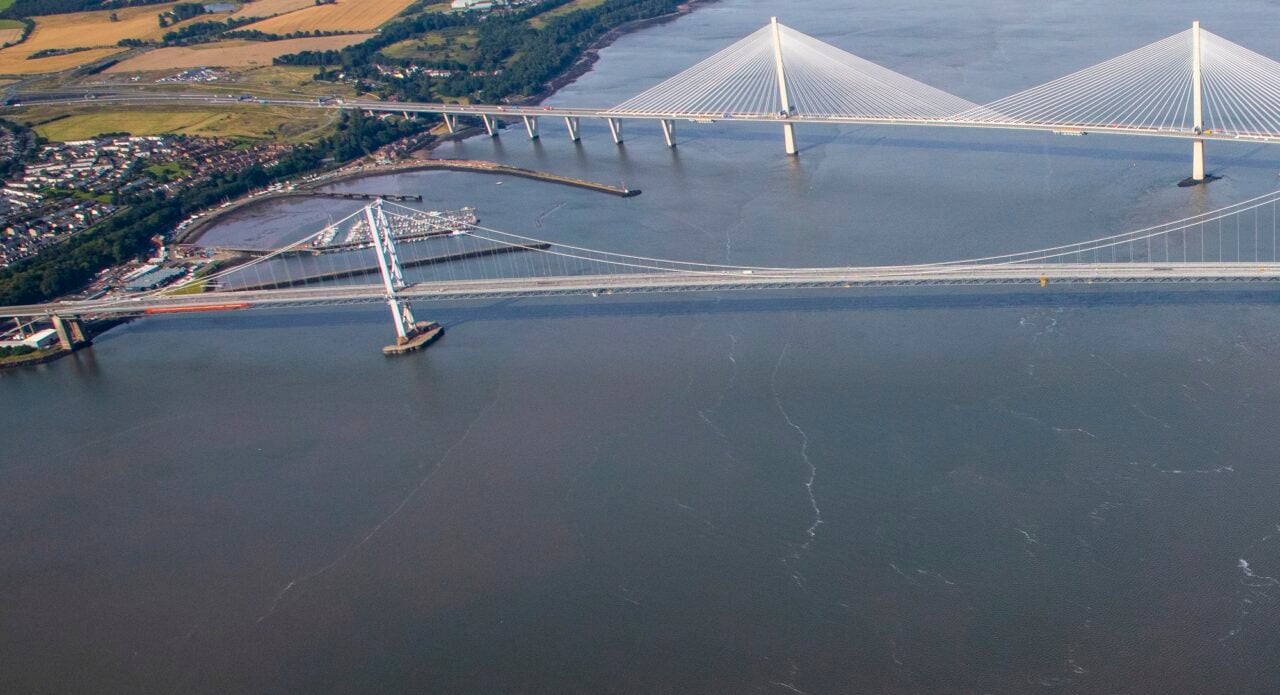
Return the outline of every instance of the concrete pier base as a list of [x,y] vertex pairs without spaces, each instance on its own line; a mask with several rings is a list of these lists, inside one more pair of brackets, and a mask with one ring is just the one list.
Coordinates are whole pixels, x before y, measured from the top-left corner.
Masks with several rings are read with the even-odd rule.
[[432,322],[417,322],[411,332],[405,338],[398,338],[396,344],[383,347],[382,351],[384,355],[403,355],[423,349],[439,338],[443,332],[443,328],[440,324]]
[[65,350],[71,351],[86,346],[89,342],[79,321],[73,318],[66,319],[54,314],[51,319],[59,341],[60,347]]
[[623,143],[623,135],[622,124],[619,119],[609,118],[607,121],[614,143],[620,145]]

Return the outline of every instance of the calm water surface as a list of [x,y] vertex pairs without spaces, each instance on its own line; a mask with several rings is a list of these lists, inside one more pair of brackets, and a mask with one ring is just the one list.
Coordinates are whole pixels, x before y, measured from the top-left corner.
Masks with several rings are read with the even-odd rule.
[[[45,367],[1,374],[0,479],[0,690],[8,692],[1214,692],[1267,693],[1280,689],[1280,429],[1280,298],[1268,291],[782,293],[420,304],[418,314],[445,322],[449,335],[424,354],[388,361],[377,352],[392,334],[382,307],[149,319],[109,332],[90,350]],[[936,261],[1082,240],[1208,210],[1276,188],[1280,154],[1255,146],[1210,146],[1210,167],[1225,179],[1195,190],[1173,187],[1189,170],[1189,144],[1136,139],[884,128],[801,128],[801,157],[786,159],[776,129],[679,124],[680,148],[667,151],[656,125],[629,124],[621,150],[591,123],[576,146],[550,121],[535,144],[516,129],[443,147],[437,155],[504,161],[644,189],[628,200],[529,181],[450,173],[420,173],[352,182],[344,190],[421,193],[430,208],[473,206],[489,226],[611,250],[719,262],[783,265]],[[1275,57],[1274,8],[1260,1],[1023,4],[726,1],[622,39],[553,103],[610,106],[778,16],[789,25],[977,102],[1003,96],[1181,30],[1196,16],[1212,31]],[[332,200],[260,206],[213,229],[205,241],[267,244],[298,237],[357,206]]]

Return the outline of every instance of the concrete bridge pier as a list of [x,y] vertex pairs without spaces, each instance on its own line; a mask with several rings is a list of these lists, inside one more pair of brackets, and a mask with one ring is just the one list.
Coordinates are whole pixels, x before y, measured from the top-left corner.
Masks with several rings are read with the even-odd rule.
[[446,113],[442,115],[445,124],[450,134],[456,133],[457,129],[457,117]]
[[675,133],[675,124],[674,120],[663,119],[660,121],[667,146],[674,149],[677,145]]
[[61,348],[67,350],[74,350],[88,343],[79,320],[75,318],[65,319],[55,314],[51,318]]
[[612,118],[608,118],[607,121],[613,140],[617,145],[621,145],[623,142],[623,135],[622,124],[619,119]]
[[785,123],[783,127],[784,135],[784,141],[785,151],[787,155],[796,155],[798,152],[797,148],[794,128],[794,124],[790,123]]
[[488,135],[492,137],[498,137],[498,124],[496,119],[486,114],[480,114],[485,128]]
[[523,122],[530,140],[539,139],[537,116],[522,116]]
[[580,141],[579,124],[579,118],[575,117],[565,117],[565,123],[568,130],[569,136],[572,142],[576,142]]

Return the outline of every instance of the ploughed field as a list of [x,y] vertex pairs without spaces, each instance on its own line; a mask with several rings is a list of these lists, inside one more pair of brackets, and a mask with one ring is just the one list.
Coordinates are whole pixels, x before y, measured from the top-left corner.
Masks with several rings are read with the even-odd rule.
[[[155,40],[187,22],[164,28],[159,27],[158,15],[170,10],[176,3],[127,8],[114,11],[118,21],[110,21],[111,11],[98,11],[51,15],[34,18],[35,26],[27,40],[14,46],[0,50],[0,74],[35,74],[60,71],[91,63],[123,51],[117,44],[122,39]],[[222,19],[226,14],[201,15],[186,22]],[[63,54],[37,58],[30,58],[41,51],[67,51]]]
[[244,28],[281,35],[302,31],[367,31],[377,28],[401,12],[411,4],[413,0],[339,0],[334,4],[313,5],[251,24]]
[[303,51],[321,51],[341,48],[367,40],[372,34],[348,34],[335,36],[303,38],[264,42],[260,41],[230,40],[192,46],[179,46],[159,48],[125,60],[108,69],[106,73],[127,73],[203,67],[247,67],[271,65],[275,57]]
[[246,3],[238,10],[231,14],[233,18],[267,18],[306,8],[315,6],[314,0],[255,0]]

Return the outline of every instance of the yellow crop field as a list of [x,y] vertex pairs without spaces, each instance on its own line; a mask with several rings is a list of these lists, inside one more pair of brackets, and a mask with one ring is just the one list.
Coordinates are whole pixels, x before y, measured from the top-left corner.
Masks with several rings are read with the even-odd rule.
[[25,59],[30,52],[23,54],[7,54],[7,51],[0,51],[0,74],[21,75],[29,75],[56,72],[73,68],[100,60],[121,52],[121,48],[100,48],[63,55],[36,59]]
[[[174,28],[161,28],[156,17],[171,8],[173,4],[127,8],[116,11],[117,21],[110,21],[111,11],[98,11],[53,15],[37,18],[34,30],[25,42],[0,51],[0,74],[34,74],[63,70],[92,62],[121,51],[116,45],[122,39],[156,39]],[[27,59],[38,51],[77,49],[94,49],[77,51],[63,55],[34,59]],[[225,15],[207,15],[189,21],[206,21],[211,18],[220,18]]]
[[317,37],[265,42],[231,40],[189,47],[169,47],[156,49],[121,62],[105,71],[111,73],[139,72],[202,67],[247,67],[271,65],[274,57],[309,50],[319,51],[342,48],[368,39],[373,34],[354,34],[326,37]]
[[242,8],[232,14],[233,18],[265,18],[283,14],[306,8],[315,6],[314,0],[255,0],[245,4]]
[[375,29],[404,10],[414,0],[338,0],[335,4],[316,5],[248,25],[244,28],[280,35],[301,31],[365,31]]

